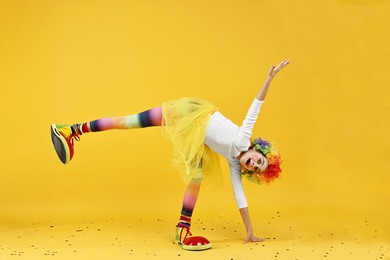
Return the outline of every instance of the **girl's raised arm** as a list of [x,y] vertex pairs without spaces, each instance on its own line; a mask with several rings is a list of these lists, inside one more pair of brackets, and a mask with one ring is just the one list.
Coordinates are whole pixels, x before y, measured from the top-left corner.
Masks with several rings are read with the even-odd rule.
[[258,94],[257,93],[256,99],[263,101],[265,98],[268,91],[268,89],[272,80],[277,73],[288,64],[289,64],[289,60],[287,59],[283,61],[278,65],[276,66],[272,66],[262,87]]

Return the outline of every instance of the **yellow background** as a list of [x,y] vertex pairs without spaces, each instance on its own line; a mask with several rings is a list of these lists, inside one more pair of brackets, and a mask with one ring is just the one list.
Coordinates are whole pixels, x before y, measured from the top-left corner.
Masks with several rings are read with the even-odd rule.
[[[277,256],[281,259],[317,259],[326,256],[331,259],[384,259],[390,257],[390,162],[389,122],[390,0],[269,1],[2,1],[0,5],[0,182],[0,258],[8,259],[18,255],[27,259],[41,259],[49,255],[66,259],[143,259],[209,257],[213,259],[265,259]],[[75,145],[75,157],[69,165],[61,165],[51,145],[49,129],[50,123],[78,123],[103,117],[136,113],[158,105],[167,100],[184,96],[193,96],[210,100],[235,123],[241,123],[252,100],[260,88],[270,66],[288,57],[292,61],[273,82],[254,132],[277,143],[284,157],[283,178],[267,187],[244,183],[256,234],[268,238],[264,244],[241,245],[245,232],[238,213],[227,173],[224,188],[203,187],[194,215],[194,230],[214,241],[214,249],[200,255],[183,251],[171,243],[185,187],[176,173],[170,169],[170,144],[162,138],[159,128],[128,131],[113,131],[85,135]]]

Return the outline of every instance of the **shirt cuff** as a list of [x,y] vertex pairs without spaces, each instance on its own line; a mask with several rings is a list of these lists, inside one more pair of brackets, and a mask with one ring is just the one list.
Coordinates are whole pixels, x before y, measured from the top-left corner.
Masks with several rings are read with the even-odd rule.
[[255,104],[259,106],[259,107],[264,103],[264,99],[263,101],[259,100],[256,98],[255,98],[253,102],[253,104]]

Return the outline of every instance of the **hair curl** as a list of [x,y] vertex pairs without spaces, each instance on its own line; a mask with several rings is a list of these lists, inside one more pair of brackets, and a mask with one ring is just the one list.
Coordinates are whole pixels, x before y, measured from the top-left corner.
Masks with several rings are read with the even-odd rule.
[[281,170],[282,172],[281,165],[282,161],[281,156],[279,151],[272,142],[269,142],[260,138],[254,138],[251,143],[251,148],[255,148],[255,150],[259,152],[265,156],[268,161],[268,165],[267,169],[263,172],[258,172],[250,171],[243,167],[241,173],[241,177],[246,176],[249,181],[259,184],[265,183],[269,184],[270,183],[280,176]]

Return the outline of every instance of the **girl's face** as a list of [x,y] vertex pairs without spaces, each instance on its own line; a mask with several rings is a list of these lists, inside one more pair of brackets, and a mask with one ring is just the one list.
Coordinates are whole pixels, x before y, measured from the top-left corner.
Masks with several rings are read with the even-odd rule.
[[257,172],[263,172],[267,169],[268,165],[268,161],[265,156],[258,152],[253,148],[244,153],[239,160],[242,166],[246,169],[250,171]]

